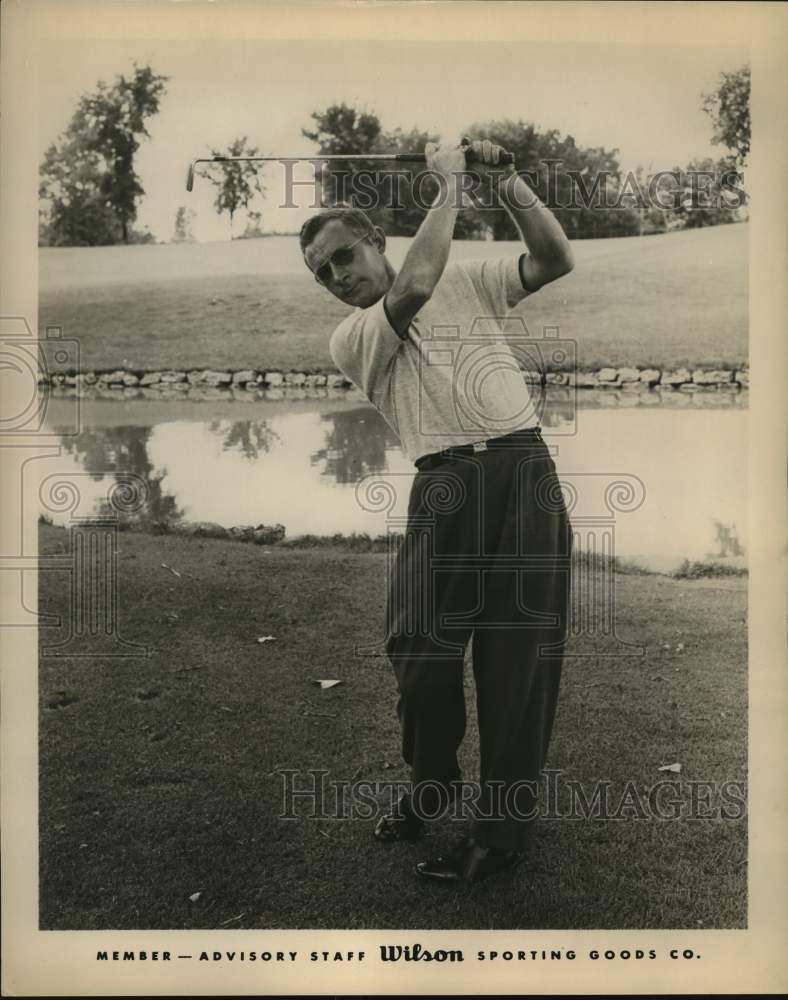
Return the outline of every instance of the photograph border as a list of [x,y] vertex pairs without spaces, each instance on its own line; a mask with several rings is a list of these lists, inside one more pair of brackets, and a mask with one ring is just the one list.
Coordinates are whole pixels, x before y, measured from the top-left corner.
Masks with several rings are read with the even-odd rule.
[[[3,4],[0,71],[5,102],[1,125],[0,211],[4,232],[0,279],[3,320],[23,319],[35,337],[37,329],[38,45],[52,39],[318,38],[357,39],[608,42],[714,46],[749,41],[752,58],[753,145],[747,186],[751,190],[749,286],[751,387],[749,413],[749,897],[747,930],[527,931],[346,930],[38,931],[37,705],[37,638],[35,627],[0,628],[2,758],[2,984],[4,995],[134,995],[531,993],[562,994],[783,992],[788,986],[784,944],[788,930],[788,903],[783,892],[788,872],[787,733],[788,683],[785,670],[786,545],[785,538],[786,317],[786,121],[788,8],[770,4],[677,3],[673,4],[409,3],[406,17],[400,3],[228,3],[19,0]],[[20,507],[20,464],[58,448],[56,435],[42,436],[35,443],[10,438],[0,453],[7,547],[0,558],[2,608],[17,605],[21,579],[28,608],[36,610],[35,552],[21,549],[35,537],[36,511]],[[481,962],[382,965],[375,957],[381,945],[418,943],[429,949],[531,949],[658,949],[659,960],[642,964],[585,961],[502,965],[493,972]],[[176,953],[186,947],[191,953],[247,949],[366,952],[366,962],[274,964],[96,962],[96,950],[148,949]],[[670,959],[670,949],[692,950],[694,961]],[[25,405],[22,397],[4,399],[3,408]]]

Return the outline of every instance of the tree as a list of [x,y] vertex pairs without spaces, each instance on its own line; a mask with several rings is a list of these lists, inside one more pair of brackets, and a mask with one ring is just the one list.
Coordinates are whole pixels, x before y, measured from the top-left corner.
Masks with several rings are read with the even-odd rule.
[[258,211],[247,210],[247,225],[241,237],[243,239],[254,239],[264,236],[262,228],[262,213]]
[[88,147],[84,136],[75,135],[59,145],[52,144],[47,150],[41,167],[39,240],[42,245],[59,246],[86,246],[115,244],[119,237],[117,221],[106,198],[102,194],[102,170],[99,155]]
[[[631,235],[642,231],[641,206],[635,201],[618,200],[621,174],[616,150],[579,147],[572,136],[563,136],[556,130],[541,131],[531,123],[506,119],[471,124],[465,133],[474,138],[488,138],[514,153],[518,171],[527,174],[537,194],[553,211],[569,237]],[[359,159],[328,167],[322,182],[324,205],[346,200],[361,208],[390,235],[414,235],[439,187],[430,177],[418,186],[418,200],[408,176],[395,183],[389,174],[407,167],[407,163],[389,167],[384,162],[365,159],[363,154],[422,151],[427,141],[439,141],[438,137],[418,129],[385,131],[375,114],[342,103],[311,114],[317,128],[302,130],[304,136],[318,143],[320,154],[359,152]],[[459,238],[491,237],[501,240],[519,240],[519,233],[503,206],[467,209],[459,212],[454,235]],[[352,183],[363,173],[371,174],[376,182],[362,185]],[[490,204],[490,192],[482,188],[479,193],[483,206]],[[578,183],[594,196],[583,199],[578,193]],[[414,174],[423,168],[410,166]]]
[[714,128],[712,142],[726,146],[730,154],[718,162],[720,181],[719,186],[724,195],[730,197],[732,192],[740,197],[736,204],[746,204],[746,195],[740,186],[744,179],[744,172],[749,154],[751,137],[750,102],[750,67],[745,64],[739,70],[721,73],[717,89],[710,94],[702,94],[702,107],[711,119]]
[[750,69],[747,64],[735,71],[721,73],[717,89],[710,94],[702,95],[703,109],[710,117],[714,127],[712,142],[726,146],[731,151],[735,165],[739,170],[745,166],[749,154],[751,135],[750,108]]
[[[248,162],[221,162],[200,174],[218,188],[214,206],[219,216],[225,212],[229,214],[231,241],[233,237],[233,219],[239,209],[248,209],[249,205],[256,194],[263,195],[265,190],[259,176],[259,166]],[[232,157],[259,156],[259,149],[247,145],[249,137],[243,136],[234,140],[225,152],[211,148],[211,156],[216,157],[227,156]]]
[[[405,177],[394,187],[393,179],[387,182],[385,164],[380,164],[379,168],[381,176],[381,191],[379,221],[389,235],[414,235],[426,214],[426,208],[438,194],[438,183],[431,178],[420,184],[417,201],[411,179],[427,168],[420,164],[402,164],[407,172]],[[383,150],[395,153],[422,152],[427,142],[439,142],[439,136],[414,128],[407,131],[398,128],[383,134],[381,141]],[[454,232],[456,239],[477,239],[483,237],[487,230],[484,215],[475,209],[463,209],[458,212]],[[393,205],[389,191],[396,193],[397,200]]]
[[312,113],[311,117],[316,126],[312,129],[302,128],[302,135],[317,144],[319,154],[359,154],[359,159],[333,165],[327,164],[321,176],[322,200],[324,205],[331,205],[340,202],[352,202],[349,181],[360,172],[369,173],[376,169],[376,161],[364,159],[362,154],[380,152],[380,141],[382,129],[379,119],[374,113],[359,110],[343,102]]
[[146,224],[141,231],[133,227],[129,229],[127,242],[130,244],[144,245],[145,244],[157,244],[157,239]]
[[196,214],[193,209],[180,206],[176,213],[173,240],[174,243],[192,243],[196,241],[193,232],[193,226]]
[[738,217],[736,209],[744,203],[744,192],[735,185],[739,175],[735,168],[731,168],[730,159],[726,157],[716,162],[712,158],[696,159],[691,160],[684,170],[674,170],[678,177],[678,194],[675,215],[683,221],[684,227],[690,229],[735,222]]
[[156,74],[149,65],[141,67],[135,63],[132,77],[119,75],[111,86],[100,80],[94,93],[82,94],[68,127],[46,151],[41,167],[40,197],[44,202],[42,209],[44,235],[51,245],[97,245],[130,241],[139,201],[145,192],[134,168],[135,155],[143,138],[150,138],[145,122],[158,111],[168,77]]
[[[527,181],[537,195],[553,212],[569,238],[598,237],[636,234],[641,230],[637,208],[626,206],[626,199],[618,198],[621,173],[616,150],[578,146],[571,135],[563,136],[555,129],[540,131],[534,124],[520,120],[504,119],[471,124],[464,133],[476,139],[489,139],[513,153],[518,172],[527,175]],[[481,214],[497,240],[512,240],[520,237],[505,208],[485,209]],[[623,207],[607,207],[618,204]]]
[[[374,113],[359,110],[344,103],[331,105],[322,112],[313,112],[311,117],[316,126],[311,130],[302,127],[302,135],[318,145],[319,154],[344,154],[359,153],[359,161],[351,161],[354,170],[374,168],[374,162],[363,160],[363,153],[381,152],[379,141],[382,133],[380,121]],[[324,193],[334,194],[331,179],[335,174],[347,171],[350,167],[350,162],[347,167],[329,168]]]
[[[328,205],[343,202],[353,204],[365,211],[375,224],[382,226],[388,235],[414,235],[426,213],[426,207],[438,192],[437,182],[429,178],[420,186],[418,202],[414,195],[412,178],[425,169],[423,165],[402,163],[390,166],[384,161],[364,158],[363,153],[387,153],[422,152],[427,141],[438,141],[438,137],[420,129],[385,131],[377,115],[369,111],[355,108],[343,102],[311,114],[316,128],[302,130],[302,135],[318,144],[318,154],[360,154],[358,159],[328,166],[321,179],[323,204]],[[484,232],[483,222],[476,211],[461,211],[454,231],[457,238],[471,238]]]
[[649,235],[657,233],[664,233],[684,225],[676,218],[675,208],[678,203],[676,192],[678,188],[678,179],[665,173],[655,174],[650,164],[648,169],[639,164],[633,174],[628,174],[623,184],[618,187],[619,199],[622,205],[636,211],[639,221],[639,235]]

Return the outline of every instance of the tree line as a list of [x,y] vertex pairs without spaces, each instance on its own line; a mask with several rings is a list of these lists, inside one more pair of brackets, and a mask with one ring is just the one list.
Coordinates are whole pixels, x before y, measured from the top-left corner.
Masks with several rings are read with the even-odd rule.
[[[489,139],[513,153],[518,168],[540,199],[552,210],[570,239],[636,235],[732,222],[747,199],[740,182],[749,147],[749,69],[725,75],[719,91],[704,98],[704,106],[715,125],[714,142],[729,145],[730,153],[719,159],[695,159],[683,167],[677,165],[656,175],[641,168],[626,174],[621,169],[617,149],[584,146],[555,129],[540,130],[530,121],[505,119],[470,123],[464,133],[478,139]],[[393,171],[363,154],[419,152],[428,141],[439,141],[439,137],[418,129],[385,131],[377,116],[343,103],[312,113],[313,127],[302,129],[302,135],[316,143],[320,154],[359,152],[359,159],[328,168],[322,183],[324,200],[329,204],[347,199],[347,191],[358,191],[353,178],[365,176],[359,205],[390,235],[413,235],[425,214],[425,207],[437,193],[437,182],[423,184],[417,196],[410,184],[393,184]],[[459,214],[455,232],[458,238],[518,239],[514,224],[503,207],[485,207],[483,211],[463,210]],[[392,207],[392,192],[396,192],[396,205]]]
[[154,72],[151,67],[134,65],[133,75],[118,75],[112,86],[100,80],[94,93],[82,95],[70,122],[63,134],[47,148],[40,170],[39,244],[54,246],[108,245],[117,243],[156,242],[151,234],[133,229],[139,202],[145,192],[134,166],[136,153],[143,139],[149,138],[146,123],[159,109],[168,78]]
[[[514,153],[518,171],[525,173],[536,194],[552,209],[570,238],[634,235],[735,221],[745,197],[741,183],[750,147],[750,70],[746,67],[721,74],[717,89],[700,97],[713,126],[712,141],[728,150],[720,159],[697,159],[657,176],[640,167],[634,174],[623,174],[616,149],[580,146],[572,136],[522,120],[504,119],[470,123],[464,132],[475,138],[489,138]],[[110,85],[101,80],[94,92],[82,95],[67,128],[46,150],[40,171],[40,245],[75,246],[156,242],[151,232],[134,228],[144,191],[134,160],[142,142],[151,138],[146,125],[159,111],[169,78],[136,63],[130,76],[120,75]],[[392,202],[392,171],[370,157],[376,153],[421,152],[428,141],[440,141],[440,137],[419,129],[385,128],[376,113],[340,102],[314,112],[301,134],[316,145],[316,154],[357,153],[359,159],[325,170],[320,179],[323,204],[332,204],[346,196],[348,178],[363,174],[372,178],[370,216],[391,235],[413,236],[438,188],[428,177],[416,197],[410,183],[396,185],[397,199]],[[214,210],[229,217],[230,238],[262,235],[262,212],[253,207],[266,193],[259,168],[255,164],[234,162],[215,165],[199,174],[215,187]],[[508,214],[501,207],[460,211],[455,232],[458,238],[515,239],[517,235]],[[193,241],[194,211],[182,205],[175,212],[173,242]],[[259,156],[247,136],[239,136],[224,149],[210,147],[210,156]],[[586,182],[599,197],[577,203],[575,187],[587,191]],[[239,212],[244,211],[247,226],[240,235],[233,229]],[[659,179],[660,198],[646,197]],[[698,185],[698,174],[711,178],[708,184]]]

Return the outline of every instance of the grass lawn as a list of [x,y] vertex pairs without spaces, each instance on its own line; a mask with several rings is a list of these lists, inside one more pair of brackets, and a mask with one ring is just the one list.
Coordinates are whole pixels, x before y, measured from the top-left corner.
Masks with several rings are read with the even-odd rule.
[[[273,237],[232,243],[40,250],[40,326],[61,326],[66,337],[79,339],[82,370],[126,367],[137,370],[215,368],[299,369],[333,367],[327,351],[331,330],[348,311],[305,273],[295,237]],[[561,337],[576,340],[580,367],[592,368],[610,364],[737,366],[748,358],[747,270],[748,225],[738,224],[656,236],[575,242],[576,269],[518,306],[532,334],[539,334],[543,326],[559,326]],[[451,252],[455,258],[520,253],[519,244],[458,241]],[[390,255],[395,267],[402,262],[410,240],[390,239]]]
[[[541,820],[527,861],[513,877],[459,890],[421,885],[412,869],[425,846],[380,845],[371,837],[372,821],[280,820],[282,782],[277,769],[328,769],[333,780],[408,778],[399,757],[393,676],[383,659],[354,657],[353,645],[381,637],[386,556],[330,549],[270,550],[228,542],[126,534],[119,536],[120,634],[151,648],[149,659],[42,658],[40,672],[40,872],[42,929],[218,928],[742,928],[746,922],[746,821],[717,819]],[[618,575],[619,635],[645,646],[645,656],[569,659],[548,764],[581,782],[609,780],[615,801],[629,780],[641,791],[661,780],[743,782],[746,776],[746,583],[739,579],[675,580],[660,576]],[[65,614],[68,608],[67,575],[50,570],[41,574],[40,610]],[[469,729],[464,746],[464,776],[477,777],[472,683],[468,683]],[[63,529],[41,526],[41,555],[67,551],[68,537]],[[443,848],[459,825],[446,820],[433,831],[426,849]],[[315,678],[342,678],[343,685],[324,691],[311,683]],[[681,776],[659,774],[660,764],[682,763]],[[40,630],[45,644],[65,637],[53,627]],[[593,650],[588,638],[576,640],[574,652]]]

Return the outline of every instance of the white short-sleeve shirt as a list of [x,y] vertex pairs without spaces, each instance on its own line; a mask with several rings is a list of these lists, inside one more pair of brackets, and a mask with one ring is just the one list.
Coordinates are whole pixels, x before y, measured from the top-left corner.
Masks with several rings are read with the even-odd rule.
[[405,338],[399,336],[388,321],[383,299],[365,309],[355,309],[333,332],[328,349],[337,368],[356,385],[375,406],[400,439],[405,454],[414,462],[420,457],[453,446],[478,441],[539,425],[535,403],[520,371],[531,366],[534,345],[521,319],[508,315],[513,307],[528,294],[522,284],[519,257],[449,262],[431,297],[411,323]]

